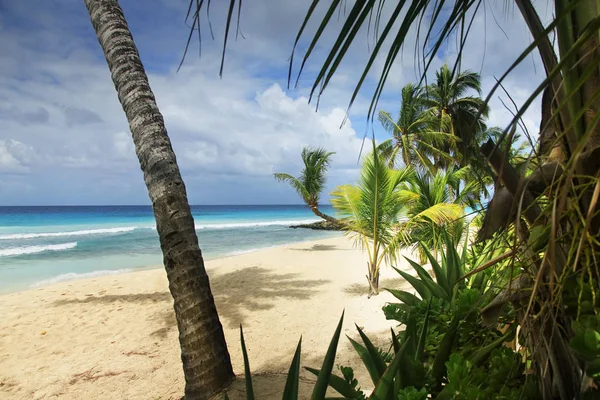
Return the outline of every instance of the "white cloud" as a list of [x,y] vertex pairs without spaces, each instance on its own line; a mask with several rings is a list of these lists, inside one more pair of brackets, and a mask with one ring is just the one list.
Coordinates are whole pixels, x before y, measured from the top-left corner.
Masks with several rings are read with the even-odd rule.
[[[243,5],[242,30],[247,39],[229,43],[224,78],[218,79],[225,4],[215,3],[212,20],[217,41],[212,42],[205,30],[201,60],[193,47],[181,72],[175,72],[188,30],[183,22],[187,0],[168,2],[168,8],[149,9],[137,2],[123,0],[122,5],[139,48],[183,174],[191,201],[206,203],[233,202],[261,203],[296,202],[296,194],[271,179],[270,174],[277,171],[296,173],[300,170],[300,149],[305,145],[322,146],[335,153],[329,187],[354,180],[357,172],[357,160],[363,135],[366,131],[365,115],[382,62],[378,60],[351,112],[351,119],[340,129],[352,91],[366,61],[366,38],[353,46],[321,99],[318,113],[306,97],[324,54],[324,48],[316,49],[297,90],[284,90],[287,78],[287,62],[294,38],[308,5],[292,0],[262,0],[251,7]],[[0,42],[5,54],[0,65],[0,170],[22,174],[33,189],[28,195],[29,202],[110,202],[135,203],[147,200],[128,125],[118,100],[107,67],[84,9],[70,1],[40,9],[27,4],[34,0],[23,0],[10,5],[14,14],[38,23],[30,30],[4,22]],[[485,92],[493,85],[493,76],[498,76],[529,42],[527,29],[517,16],[506,16],[502,22],[511,39],[507,41],[489,17],[476,19],[464,67],[479,70],[484,46],[488,45],[483,72]],[[408,43],[393,70],[379,107],[396,114],[399,105],[399,88],[415,79],[412,43]],[[520,105],[541,78],[541,67],[536,75],[529,64],[514,73],[505,85]],[[495,98],[492,104],[491,122],[504,127],[510,115]],[[537,127],[539,111],[537,102],[526,116],[526,124],[531,128]],[[0,205],[20,201],[18,195],[0,195]],[[306,40],[300,44],[296,58],[300,60],[307,45]],[[334,30],[327,30],[324,36],[325,43],[332,42]],[[315,32],[314,21],[306,32]],[[381,129],[375,124],[375,132],[381,137]],[[48,182],[54,182],[55,188],[48,188]],[[241,193],[253,197],[241,199]],[[494,4],[497,12],[503,6]],[[161,25],[150,22],[160,19]]]
[[118,156],[126,159],[130,159],[134,153],[134,145],[132,139],[131,134],[124,131],[120,131],[114,135],[114,148]]
[[30,147],[18,141],[11,139],[8,140],[0,141],[0,172],[10,173],[11,172],[28,172],[28,164],[33,161],[34,154],[34,150]]

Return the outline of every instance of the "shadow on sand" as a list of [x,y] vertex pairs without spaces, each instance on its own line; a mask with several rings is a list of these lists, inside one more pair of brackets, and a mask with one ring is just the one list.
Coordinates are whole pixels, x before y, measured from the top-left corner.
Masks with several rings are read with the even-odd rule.
[[[255,266],[224,274],[216,275],[210,279],[211,288],[221,321],[224,325],[232,328],[244,324],[246,315],[254,310],[267,310],[273,308],[280,299],[308,299],[315,293],[314,288],[326,284],[328,280],[315,280],[299,279],[298,274],[292,273],[280,274],[273,271]],[[163,292],[141,293],[118,295],[106,295],[59,300],[54,303],[56,306],[85,303],[106,304],[117,302],[143,303],[152,302],[172,302],[172,296],[167,290]],[[177,324],[171,309],[156,318],[164,321],[164,327],[154,333],[159,336],[164,335]]]
[[327,284],[328,280],[315,280],[299,279],[297,274],[293,273],[279,274],[269,270],[255,266],[216,276],[211,279],[211,286],[219,314],[223,318],[227,320],[227,325],[232,328],[244,323],[246,314],[255,310],[267,310],[275,307],[279,299],[308,299],[315,294],[314,288]]
[[[369,286],[365,277],[364,283],[355,283],[347,286],[343,289],[344,293],[356,296],[367,296],[369,293]],[[405,280],[401,278],[393,278],[391,279],[384,279],[380,281],[379,286],[380,292],[387,288],[393,289],[397,289],[406,284]]]
[[166,292],[137,293],[133,294],[113,295],[89,296],[83,299],[75,298],[57,300],[53,303],[58,306],[64,305],[75,304],[93,303],[100,304],[108,304],[116,302],[144,303],[147,302],[160,302],[172,300],[171,294],[165,291]]
[[306,251],[310,252],[317,251],[329,251],[338,250],[336,251],[343,250],[350,250],[348,249],[341,249],[335,245],[317,244],[315,244],[310,247],[306,248],[292,248],[289,250],[298,251]]

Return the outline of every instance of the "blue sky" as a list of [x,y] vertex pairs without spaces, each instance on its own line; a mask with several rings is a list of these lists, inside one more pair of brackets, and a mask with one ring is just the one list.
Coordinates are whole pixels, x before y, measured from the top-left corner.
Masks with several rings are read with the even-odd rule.
[[[181,71],[176,72],[189,30],[184,23],[188,0],[120,0],[165,120],[187,188],[191,204],[291,204],[300,202],[292,190],[272,179],[272,172],[298,173],[300,167],[299,152],[304,145],[322,146],[336,152],[327,189],[356,180],[357,162],[362,136],[372,128],[380,140],[386,136],[376,123],[369,128],[365,115],[376,75],[372,76],[350,112],[350,120],[340,128],[355,83],[368,54],[366,35],[354,45],[320,102],[318,113],[306,97],[325,49],[317,47],[315,59],[310,63],[297,89],[287,90],[287,64],[295,35],[309,3],[295,0],[258,0],[243,3],[241,28],[245,37],[229,44],[223,80],[218,77],[224,22],[223,2],[214,2],[211,10],[216,42],[211,41],[208,29],[203,30],[202,57],[198,57],[196,40]],[[82,0],[0,0],[0,205],[145,204],[149,203],[125,119],[110,79],[110,75]],[[482,73],[484,92],[531,40],[517,10],[505,7],[504,2],[494,2],[476,19],[463,66]],[[393,69],[379,108],[396,114],[401,86],[416,79],[412,44],[407,45]],[[519,104],[542,79],[542,69],[536,54],[511,75],[504,85]],[[492,102],[491,124],[505,126],[510,116],[496,96]],[[525,115],[525,123],[534,133],[538,124],[538,103]],[[434,68],[453,58],[455,48],[449,44],[435,61]],[[545,18],[551,11],[544,1],[535,4]],[[325,31],[324,43],[332,43],[333,31]],[[494,23],[494,17],[509,37]]]

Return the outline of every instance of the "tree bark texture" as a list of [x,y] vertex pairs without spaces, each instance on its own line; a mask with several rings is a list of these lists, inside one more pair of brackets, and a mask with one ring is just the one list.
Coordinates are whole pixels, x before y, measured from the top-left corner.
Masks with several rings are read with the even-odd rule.
[[163,118],[158,108],[135,44],[122,11],[117,0],[85,0],[93,26],[105,55],[118,96],[127,117],[138,157],[152,204],[169,284],[169,288],[174,300],[174,308],[179,331],[179,338],[186,385],[185,399],[206,399],[229,385],[234,378],[230,358],[205,269],[185,188],[166,129]]

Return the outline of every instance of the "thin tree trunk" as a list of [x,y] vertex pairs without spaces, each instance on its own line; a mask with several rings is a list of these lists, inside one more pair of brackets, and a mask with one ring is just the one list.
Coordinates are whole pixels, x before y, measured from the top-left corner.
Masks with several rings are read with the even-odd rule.
[[336,219],[328,215],[323,213],[319,210],[317,206],[311,206],[310,208],[315,215],[327,221],[337,225],[341,225],[341,223]]
[[185,399],[206,399],[229,385],[234,378],[230,358],[205,269],[184,184],[168,137],[163,118],[158,108],[127,23],[117,0],[85,0],[97,36],[105,55],[118,96],[129,122],[137,154],[154,211],[170,290],[174,300],[174,308],[178,326],[182,360],[186,384]]
[[368,296],[369,299],[372,296],[380,294],[379,293],[379,272],[369,261],[368,264],[368,274],[367,279],[369,284],[370,290]]

